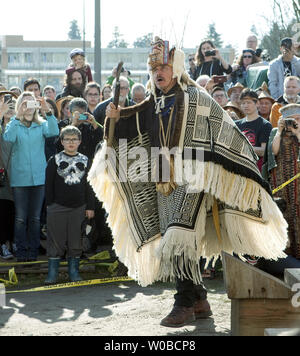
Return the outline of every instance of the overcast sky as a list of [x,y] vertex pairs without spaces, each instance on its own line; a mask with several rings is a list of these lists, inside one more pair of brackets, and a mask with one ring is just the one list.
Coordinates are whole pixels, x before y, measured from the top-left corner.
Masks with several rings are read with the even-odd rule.
[[[184,48],[195,48],[205,36],[210,23],[215,22],[217,31],[221,34],[225,45],[230,44],[237,48],[242,49],[245,45],[245,39],[250,32],[251,27],[255,24],[259,32],[263,32],[267,27],[265,18],[273,18],[272,5],[272,0],[251,0],[251,2],[245,2],[234,0],[153,0],[149,1],[139,0],[101,0],[102,12],[102,46],[105,47],[112,38],[113,27],[118,26],[126,41],[132,45],[136,38],[152,32],[171,40],[172,44],[180,43],[183,37]],[[8,1],[1,0],[1,10],[0,35],[23,35],[25,40],[67,40],[70,20],[77,19],[81,28],[83,23],[83,0],[32,0],[28,1],[20,0]],[[94,0],[85,0],[86,12],[86,39],[94,42]]]

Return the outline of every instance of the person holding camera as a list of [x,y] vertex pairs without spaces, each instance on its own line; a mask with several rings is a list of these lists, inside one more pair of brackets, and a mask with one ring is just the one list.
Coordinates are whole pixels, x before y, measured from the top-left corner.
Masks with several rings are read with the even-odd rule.
[[[97,144],[100,142],[103,136],[103,130],[101,125],[97,122],[95,118],[88,110],[88,105],[87,101],[81,98],[74,98],[70,103],[71,119],[69,123],[65,121],[60,121],[59,126],[60,130],[69,125],[77,127],[80,131],[82,136],[81,143],[78,149],[79,153],[83,154],[92,160],[93,159]],[[63,146],[60,139],[56,142],[57,152],[61,152],[63,150]]]
[[[300,172],[299,148],[300,138],[300,104],[290,104],[280,109],[281,117],[278,123],[278,128],[274,128],[270,136],[267,153],[264,166],[263,173],[264,178],[270,182],[272,189],[276,189],[288,181]],[[276,193],[275,198],[282,198],[286,203],[286,210],[284,216],[289,225],[289,234],[290,246],[286,252],[288,255],[300,260],[300,180],[298,179],[293,182],[283,189]],[[298,262],[298,269],[300,265]]]
[[249,66],[253,64],[259,63],[259,59],[256,55],[256,53],[253,49],[249,48],[244,50],[238,59],[236,64],[233,67],[233,71],[231,74],[231,81],[233,86],[237,84],[238,83],[242,84],[245,87],[247,87],[247,71]]
[[274,103],[270,116],[270,122],[274,128],[278,127],[278,122],[281,117],[280,109],[284,106],[288,105],[289,104],[300,104],[300,80],[298,77],[294,76],[290,76],[285,79],[284,84],[284,94]]
[[215,46],[212,41],[206,40],[199,45],[198,51],[196,55],[196,69],[191,77],[196,81],[199,76],[203,75],[207,75],[211,78],[214,76],[219,77],[215,82],[218,86],[222,86],[227,80],[227,75],[232,73],[232,69],[231,65],[226,62],[221,55],[219,50]]
[[[46,161],[45,152],[45,138],[54,137],[59,135],[57,120],[53,115],[47,103],[44,98],[36,99],[33,93],[29,92],[24,92],[18,99],[16,105],[16,114],[7,125],[3,137],[4,140],[12,144],[12,156],[10,164],[11,175],[10,182],[13,192],[16,212],[15,221],[15,241],[17,249],[16,256],[19,262],[36,261],[40,244],[40,218],[45,192],[44,188],[45,182]],[[42,119],[39,115],[39,109],[45,111],[47,120]]]
[[268,73],[269,85],[269,89],[272,97],[276,100],[281,97],[284,93],[284,82],[287,77],[294,76],[300,77],[300,58],[295,56],[295,49],[293,41],[291,38],[284,38],[281,42],[281,48],[280,46],[281,55],[276,59],[271,62]]

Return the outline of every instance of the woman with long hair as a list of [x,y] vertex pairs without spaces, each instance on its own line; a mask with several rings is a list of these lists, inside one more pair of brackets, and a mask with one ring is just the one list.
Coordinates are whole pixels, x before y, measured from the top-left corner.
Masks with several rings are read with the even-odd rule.
[[196,60],[196,69],[194,75],[192,79],[197,80],[198,77],[202,75],[207,75],[211,78],[213,76],[222,76],[226,74],[230,74],[232,71],[231,65],[226,62],[221,55],[219,50],[215,46],[212,41],[208,40],[204,40],[200,45],[197,52],[195,60]]
[[[12,158],[10,164],[11,175],[10,182],[13,192],[15,203],[16,214],[15,219],[15,241],[17,250],[16,255],[18,262],[36,261],[40,244],[40,218],[45,192],[44,188],[45,182],[46,159],[45,154],[45,139],[51,137],[58,136],[59,132],[57,120],[53,115],[47,103],[44,98],[35,99],[34,95],[30,92],[24,92],[18,99],[16,105],[16,116],[12,118],[6,128],[3,136],[4,140],[12,144]],[[46,113],[46,120],[39,116],[39,108]]]

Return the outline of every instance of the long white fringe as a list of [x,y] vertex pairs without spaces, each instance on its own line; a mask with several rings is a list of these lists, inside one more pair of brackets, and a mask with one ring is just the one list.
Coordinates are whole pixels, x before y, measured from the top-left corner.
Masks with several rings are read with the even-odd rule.
[[138,247],[134,242],[135,240],[134,236],[135,232],[130,215],[126,208],[126,202],[124,197],[122,197],[121,192],[118,188],[118,183],[114,182],[109,174],[109,170],[105,161],[107,149],[106,142],[94,158],[94,163],[89,173],[88,179],[92,186],[98,198],[103,204],[104,209],[108,212],[108,223],[112,231],[114,242],[114,248],[120,261],[125,264],[128,269],[128,275],[139,283],[143,287],[153,284],[157,279],[159,264],[159,260],[155,253],[160,241],[159,235],[152,241],[145,245],[138,251]]
[[[122,263],[126,265],[129,270],[129,276],[135,279],[143,286],[149,285],[158,280],[173,280],[177,277],[193,279],[196,285],[201,281],[201,275],[199,271],[199,261],[202,256],[208,260],[218,258],[222,251],[232,254],[244,255],[244,254],[276,260],[287,256],[283,253],[288,243],[287,231],[288,226],[276,204],[265,190],[257,183],[249,179],[234,174],[227,171],[220,166],[212,163],[204,163],[204,173],[198,175],[187,184],[187,189],[206,192],[205,197],[200,209],[194,231],[180,228],[170,228],[162,239],[158,237],[144,246],[137,253],[137,247],[134,241],[136,232],[133,226],[127,204],[117,183],[113,183],[107,171],[105,161],[106,148],[105,144],[101,151],[96,155],[94,163],[89,175],[89,180],[95,191],[99,200],[104,202],[104,207],[109,214],[108,222],[113,232],[115,250]],[[238,208],[242,212],[228,211],[220,216],[222,243],[218,240],[212,216],[206,216],[213,203],[213,197],[234,208]],[[261,203],[262,215],[262,221],[251,217],[246,212],[250,209],[257,210],[259,207]],[[184,162],[188,165],[193,163]]]

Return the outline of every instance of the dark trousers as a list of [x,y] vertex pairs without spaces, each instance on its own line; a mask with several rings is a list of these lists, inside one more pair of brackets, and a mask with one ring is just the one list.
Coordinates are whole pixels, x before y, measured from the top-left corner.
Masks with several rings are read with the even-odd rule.
[[277,261],[269,261],[264,259],[260,259],[257,267],[262,270],[272,275],[283,275],[285,270],[288,269],[300,269],[300,260],[295,258],[292,256],[286,256],[288,257],[284,259],[280,259]]
[[14,239],[14,229],[15,211],[14,202],[9,200],[0,200],[0,224],[1,228],[0,239],[0,245],[4,244],[8,241],[12,243]]
[[206,300],[207,298],[207,291],[204,286],[203,284],[199,285],[195,285],[192,280],[185,280],[177,279],[176,282],[176,287],[177,293],[175,296],[175,306],[186,307],[190,308],[194,305],[197,300]]
[[47,254],[49,258],[63,258],[66,256],[72,258],[80,257],[82,253],[81,227],[85,217],[86,206],[78,208],[68,208],[57,204],[53,204],[47,208]]
[[15,203],[16,214],[15,219],[15,242],[17,246],[17,259],[36,259],[38,255],[40,243],[40,218],[45,192],[44,186],[34,186],[32,187],[21,187],[13,188],[13,192]]

